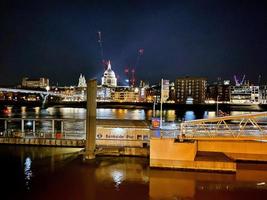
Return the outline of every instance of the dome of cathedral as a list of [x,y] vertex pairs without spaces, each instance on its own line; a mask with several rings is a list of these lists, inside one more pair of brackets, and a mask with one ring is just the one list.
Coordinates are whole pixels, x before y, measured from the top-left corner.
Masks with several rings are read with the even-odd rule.
[[107,68],[107,70],[105,70],[104,75],[106,77],[111,78],[115,78],[116,77],[114,72],[111,68]]
[[104,85],[112,87],[116,87],[117,85],[117,80],[116,76],[114,72],[111,68],[111,65],[109,60],[108,65],[108,66],[103,75],[102,80],[102,85]]

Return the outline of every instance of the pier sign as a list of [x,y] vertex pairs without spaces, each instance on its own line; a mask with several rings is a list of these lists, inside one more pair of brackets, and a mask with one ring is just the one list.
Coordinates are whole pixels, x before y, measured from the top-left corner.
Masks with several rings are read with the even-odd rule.
[[155,129],[160,128],[160,118],[152,118],[152,128],[157,128]]

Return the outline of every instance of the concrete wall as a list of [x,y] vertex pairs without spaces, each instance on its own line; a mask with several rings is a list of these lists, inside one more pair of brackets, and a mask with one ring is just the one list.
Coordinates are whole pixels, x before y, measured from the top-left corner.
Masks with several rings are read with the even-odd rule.
[[198,151],[217,152],[230,153],[249,154],[256,154],[267,155],[267,144],[266,142],[256,141],[250,141],[230,140],[208,140],[199,140],[198,143]]
[[150,141],[150,159],[174,160],[187,161],[193,161],[195,157],[197,150],[197,141],[193,142],[175,143],[173,139],[166,138],[162,139],[158,138],[151,138]]
[[104,127],[98,126],[96,130],[97,130],[96,139],[96,145],[101,146],[115,146],[122,147],[120,146],[138,147],[149,146],[150,130],[151,129],[145,128],[120,127],[118,123],[118,127]]
[[189,169],[202,170],[230,171],[236,171],[236,163],[227,161],[219,161],[210,159],[206,160],[197,160],[195,159],[198,148],[197,141],[189,142],[183,141],[185,142],[177,142],[173,139],[161,138],[151,138],[150,143],[150,167],[171,168]]
[[96,141],[96,145],[99,146],[105,146],[122,147],[141,147],[148,146],[149,141],[137,140],[127,140],[111,139],[97,139]]

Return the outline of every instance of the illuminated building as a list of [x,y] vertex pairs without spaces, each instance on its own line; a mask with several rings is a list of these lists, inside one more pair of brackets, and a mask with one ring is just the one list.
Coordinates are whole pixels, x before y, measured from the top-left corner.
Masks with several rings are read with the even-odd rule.
[[116,102],[139,102],[140,100],[140,92],[141,92],[140,88],[136,88],[125,86],[114,87],[112,88],[108,87],[98,86],[97,91],[97,101],[101,101]]
[[160,98],[161,88],[160,84],[155,84],[157,85],[152,85],[152,86],[146,89],[146,101],[149,102],[153,102],[160,103]]
[[127,87],[117,87],[112,91],[111,96],[112,100],[116,102],[138,102],[139,100],[139,88]]
[[231,103],[238,104],[244,104],[255,103],[259,103],[260,99],[260,97],[259,86],[250,86],[248,82],[241,85],[236,85],[231,87]]
[[109,101],[113,100],[111,98],[111,91],[115,89],[103,86],[97,86],[97,101]]
[[260,103],[265,104],[267,104],[267,85],[262,85],[264,86],[260,86]]
[[175,101],[175,86],[174,82],[171,82],[170,84],[169,91],[170,89],[169,93],[169,97],[168,101],[171,103],[174,103]]
[[251,92],[251,103],[259,103],[260,101],[260,91],[259,86],[250,86]]
[[114,72],[111,68],[111,64],[109,60],[108,62],[108,66],[104,73],[104,74],[102,78],[102,85],[105,86],[112,87],[116,87],[117,85],[117,79]]
[[162,84],[161,89],[162,89],[161,93],[162,97],[162,101],[163,103],[167,101],[169,98],[169,93],[170,89],[169,86],[170,88],[169,80],[162,80]]
[[144,102],[148,101],[147,100],[147,90],[149,87],[149,83],[142,80],[140,82],[139,88],[140,90],[139,101]]
[[45,88],[49,87],[49,79],[47,78],[31,79],[27,78],[29,77],[24,77],[22,80],[22,87],[27,88],[40,88],[47,89]]
[[205,102],[206,90],[206,78],[202,77],[183,77],[181,78],[177,78],[175,82],[176,99],[176,103],[185,104],[201,104]]
[[81,74],[80,75],[78,85],[78,87],[87,87],[86,81],[85,77]]

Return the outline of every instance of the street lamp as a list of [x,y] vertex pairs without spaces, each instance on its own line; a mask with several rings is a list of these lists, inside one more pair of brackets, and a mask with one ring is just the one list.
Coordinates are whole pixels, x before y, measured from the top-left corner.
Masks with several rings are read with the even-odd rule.
[[216,102],[216,116],[218,117],[219,112],[218,107],[218,95],[217,93]]
[[163,87],[163,79],[161,79],[161,85],[160,100],[160,130],[162,127],[162,110],[163,96],[163,91],[162,93]]
[[155,110],[156,100],[156,96],[153,96],[153,117],[155,117]]
[[47,92],[51,89],[49,88],[51,87],[47,86],[45,88]]

